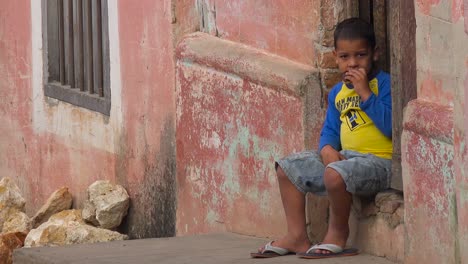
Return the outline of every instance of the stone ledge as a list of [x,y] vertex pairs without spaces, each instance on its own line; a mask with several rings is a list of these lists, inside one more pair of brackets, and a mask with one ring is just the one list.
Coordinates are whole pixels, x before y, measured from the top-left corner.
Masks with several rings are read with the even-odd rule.
[[388,190],[377,194],[374,199],[358,198],[353,198],[353,206],[350,219],[350,236],[347,244],[356,246],[364,252],[398,262],[403,262],[404,256],[404,201],[402,192],[394,190]]
[[453,109],[454,108],[426,101],[416,99],[408,103],[407,107],[404,114],[404,120],[403,124],[404,130],[410,131],[422,135],[453,145],[454,132],[453,117]]
[[304,95],[303,87],[310,84],[310,78],[318,79],[319,74],[317,69],[307,65],[301,64],[273,54],[238,43],[222,39],[203,33],[198,32],[193,34],[187,35],[179,44],[176,50],[176,56],[178,60],[184,63],[194,63],[206,66],[221,71],[234,74],[246,80],[271,88],[280,90],[296,97],[300,97]]

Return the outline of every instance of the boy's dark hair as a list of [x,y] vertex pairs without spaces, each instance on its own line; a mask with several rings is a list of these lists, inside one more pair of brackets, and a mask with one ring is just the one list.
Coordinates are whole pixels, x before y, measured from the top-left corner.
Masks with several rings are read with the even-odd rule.
[[335,30],[334,35],[334,43],[335,49],[337,46],[337,40],[347,40],[362,39],[367,40],[370,47],[374,49],[376,45],[376,39],[374,31],[373,26],[364,20],[357,18],[351,18],[344,20],[338,24]]

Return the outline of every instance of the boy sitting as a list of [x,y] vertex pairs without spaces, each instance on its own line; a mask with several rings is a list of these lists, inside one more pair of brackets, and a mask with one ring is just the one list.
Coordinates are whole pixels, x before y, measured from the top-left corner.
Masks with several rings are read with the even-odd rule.
[[[374,31],[369,23],[357,18],[352,18],[343,21],[337,25],[334,35],[334,53],[338,67],[343,77],[343,81],[334,86],[328,97],[328,108],[319,143],[319,151],[310,151],[290,155],[276,162],[275,166],[282,200],[287,222],[287,234],[282,238],[267,244],[255,253],[251,253],[251,257],[273,257],[296,253],[303,258],[318,258],[357,255],[359,250],[350,248],[344,249],[349,233],[348,221],[352,202],[352,194],[367,196],[389,188],[391,180],[392,134],[392,108],[390,78],[388,74],[377,69],[375,63],[378,58]],[[306,231],[305,212],[305,195],[308,191],[318,195],[328,195],[330,207],[330,215],[327,233],[322,243],[311,247]]]

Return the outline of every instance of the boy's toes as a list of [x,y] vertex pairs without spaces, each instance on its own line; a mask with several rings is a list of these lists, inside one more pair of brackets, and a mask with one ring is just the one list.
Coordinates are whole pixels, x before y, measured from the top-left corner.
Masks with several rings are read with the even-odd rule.
[[320,250],[318,249],[314,252],[317,254],[330,254],[331,252],[327,250]]

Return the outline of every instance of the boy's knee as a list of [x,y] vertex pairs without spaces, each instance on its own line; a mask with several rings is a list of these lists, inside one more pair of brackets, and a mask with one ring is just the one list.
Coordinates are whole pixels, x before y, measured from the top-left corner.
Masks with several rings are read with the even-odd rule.
[[325,169],[324,178],[324,183],[327,190],[328,191],[334,191],[346,189],[346,186],[340,174],[336,171],[330,168]]

